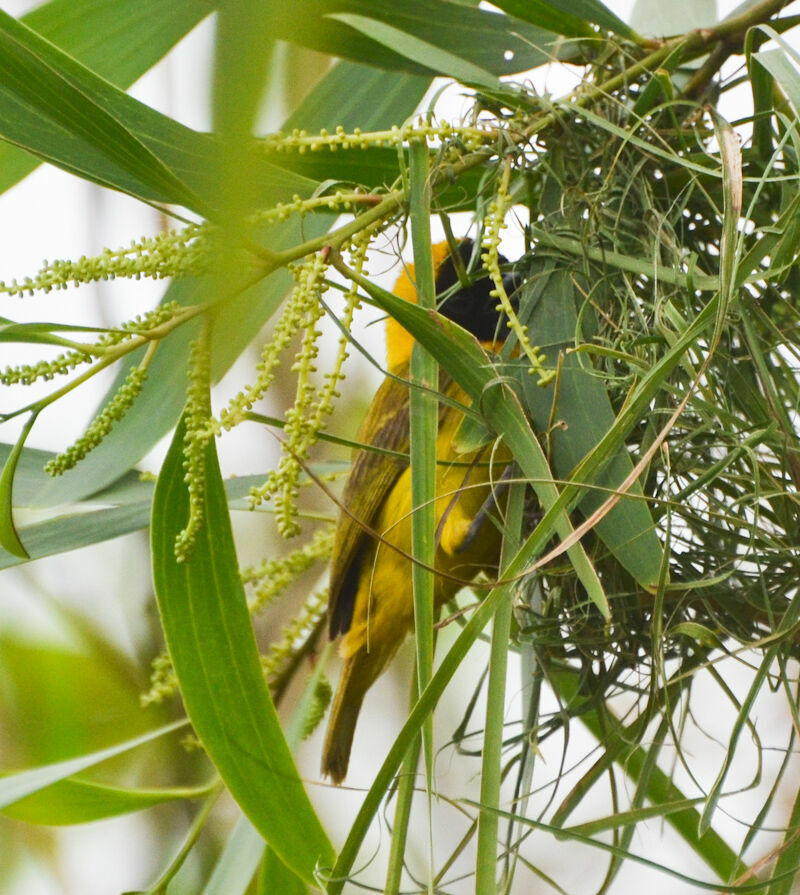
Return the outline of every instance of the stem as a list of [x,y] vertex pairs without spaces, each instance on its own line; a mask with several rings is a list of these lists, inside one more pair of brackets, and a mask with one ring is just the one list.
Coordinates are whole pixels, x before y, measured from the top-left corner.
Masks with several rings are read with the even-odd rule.
[[733,51],[726,41],[720,41],[708,56],[706,60],[702,65],[687,81],[683,89],[684,96],[699,98],[710,82],[720,69],[723,63],[729,58]]
[[[496,895],[497,852],[500,797],[502,774],[502,751],[505,711],[507,665],[513,607],[513,600],[510,593],[498,605],[493,621],[491,642],[485,730],[483,743],[480,800],[481,806],[493,810],[480,812],[478,819],[475,895]],[[521,539],[525,488],[525,484],[517,483],[510,487],[508,533],[504,539],[501,567],[505,570],[511,558],[517,553]]]
[[725,39],[735,36],[743,35],[749,28],[766,21],[790,3],[793,0],[763,0],[749,9],[737,15],[733,15],[725,19],[710,30],[715,39]]
[[[420,344],[414,344],[410,364],[411,382],[426,389],[412,388],[409,395],[412,550],[416,562],[412,565],[412,576],[417,657],[418,695],[422,692],[431,680],[433,668],[434,576],[429,570],[435,563],[436,543],[436,477],[438,406],[435,394],[427,389],[434,389],[438,382],[438,363]],[[423,140],[412,144],[409,152],[410,210],[418,306],[435,310],[436,292],[431,245],[430,216],[431,190],[429,176],[427,143]],[[429,823],[432,817],[433,749],[433,722],[430,714],[425,720],[421,731],[425,766]],[[429,824],[429,892],[433,893],[433,827]]]
[[180,869],[196,842],[205,825],[209,815],[217,799],[224,789],[224,785],[220,779],[214,786],[199,812],[194,819],[178,852],[164,871],[147,891],[145,895],[165,895],[167,886]]
[[[539,244],[553,247],[568,253],[612,266],[639,275],[646,276],[650,278],[657,277],[660,281],[689,288],[690,274],[657,263],[652,260],[643,260],[635,258],[597,246],[590,246],[579,240],[554,234],[536,227],[531,227],[531,234]],[[714,292],[719,289],[719,277],[695,273],[691,278],[693,287],[703,291]]]
[[403,191],[392,191],[383,200],[369,210],[364,212],[349,223],[336,230],[305,242],[282,252],[270,253],[270,257],[264,264],[261,276],[265,276],[275,270],[301,258],[330,246],[338,248],[348,239],[369,225],[380,221],[401,209],[404,198]]
[[[415,776],[419,760],[421,740],[417,738],[406,754],[399,775],[397,790],[397,799],[385,887],[385,895],[398,895],[400,886],[406,850],[407,835],[415,783]],[[418,698],[418,685],[416,672],[414,673],[411,684],[410,705],[412,709]]]

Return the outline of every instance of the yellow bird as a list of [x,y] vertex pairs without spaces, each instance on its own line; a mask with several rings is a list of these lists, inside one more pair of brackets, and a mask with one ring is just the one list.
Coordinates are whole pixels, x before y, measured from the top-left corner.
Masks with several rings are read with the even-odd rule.
[[[355,450],[336,534],[330,576],[328,614],[330,639],[341,635],[339,652],[345,664],[331,710],[322,757],[322,772],[338,784],[346,775],[356,722],[366,692],[379,677],[413,627],[414,612],[411,576],[411,475],[407,458],[361,448]],[[494,453],[489,448],[458,455],[452,447],[464,413],[448,404],[440,403],[437,445],[435,570],[471,581],[481,570],[496,573],[501,540],[499,528],[486,511],[494,487],[508,462],[508,452]],[[376,393],[357,436],[360,443],[407,455],[409,444],[409,388],[404,382],[388,376]],[[473,333],[485,345],[499,347],[505,327],[497,310],[497,299],[491,296],[492,282],[485,276],[468,287],[453,291],[438,310]],[[387,365],[392,375],[407,381],[413,338],[391,318],[386,323]],[[441,296],[459,281],[446,242],[433,246],[437,294]],[[437,574],[434,592],[436,609],[452,598],[460,587],[458,582]],[[449,399],[469,407],[470,401],[465,392],[442,370],[439,388]],[[395,285],[394,293],[410,301],[417,301],[411,264]],[[458,248],[464,262],[469,260],[473,242],[464,239]],[[364,525],[398,549],[393,549],[369,534]],[[508,292],[513,291],[514,280],[507,274]]]

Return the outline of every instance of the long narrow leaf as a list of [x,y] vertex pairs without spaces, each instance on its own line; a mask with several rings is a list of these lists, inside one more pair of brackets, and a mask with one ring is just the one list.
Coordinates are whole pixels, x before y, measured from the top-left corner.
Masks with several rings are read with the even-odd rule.
[[[100,80],[77,62],[6,13],[0,10],[0,98],[12,111],[15,121],[2,123],[2,135],[7,139],[19,138],[18,120],[32,113],[49,122],[51,127],[90,147],[109,171],[115,169],[118,177],[145,198],[172,202],[197,208],[197,201],[186,186],[122,121],[91,96],[92,82]],[[104,176],[99,168],[96,172],[99,179]]]
[[243,816],[239,820],[203,890],[201,895],[243,895],[250,884],[264,855],[265,846],[264,839],[247,818]]
[[[481,804],[499,808],[502,778],[502,752],[505,723],[507,671],[513,612],[512,600],[504,600],[499,604],[493,620],[488,675],[486,717],[482,750],[480,798]],[[476,895],[493,895],[497,890],[497,859],[498,823],[497,816],[490,811],[479,814],[476,856]],[[523,518],[524,503],[526,487],[524,483],[514,483],[510,488],[503,545],[503,559],[512,556],[518,551]],[[507,564],[503,560],[500,567],[504,572]]]
[[425,40],[437,48],[496,75],[507,75],[521,72],[552,61],[557,35],[518,19],[473,6],[446,0],[406,0],[401,5],[390,0],[299,0],[281,5],[273,22],[273,33],[276,37],[327,53],[385,69],[397,69],[414,73],[427,73],[429,65],[408,59],[406,55],[389,49],[343,23],[332,21],[331,16],[342,14],[361,16],[384,23],[410,36]]
[[[150,202],[178,203],[207,216],[217,203],[220,144],[210,136],[192,131],[124,93],[11,17],[2,12],[0,26],[0,137],[62,168],[101,185],[117,189]],[[262,160],[257,146],[250,149],[253,167],[250,199],[254,207],[263,207],[264,203],[291,199],[295,194],[308,195],[316,185]]]
[[285,863],[306,881],[313,884],[316,867],[331,864],[334,853],[301,783],[265,683],[237,563],[224,488],[213,441],[205,447],[203,457],[203,522],[187,562],[177,562],[174,544],[188,517],[189,497],[184,479],[183,458],[184,425],[177,429],[157,483],[153,506],[152,541],[155,590],[167,643],[189,717],[208,754],[243,811]]
[[772,880],[764,895],[791,895],[791,891],[796,891],[794,884],[800,870],[800,790],[798,790],[793,803],[791,813],[780,852],[772,874]]
[[[416,561],[411,568],[417,664],[417,686],[421,694],[432,677],[434,649],[434,576],[430,571],[435,562],[436,546],[436,498],[438,406],[435,396],[426,389],[412,387],[409,398],[409,440],[412,505],[411,529],[412,535],[412,551]],[[414,272],[417,305],[424,308],[436,308],[436,290],[430,231],[431,197],[427,145],[423,142],[413,144],[409,149],[410,215],[414,256]],[[439,368],[435,358],[420,345],[414,344],[410,362],[411,382],[416,385],[433,385],[439,382]],[[430,716],[423,725],[422,738],[429,816],[433,789],[433,724]],[[429,824],[429,880],[433,875],[433,829]]]
[[108,759],[124,753],[153,740],[184,727],[188,722],[181,720],[157,729],[114,746],[96,752],[10,775],[0,778],[0,809],[5,808],[53,784],[90,768]]
[[[614,422],[614,413],[604,384],[589,363],[575,352],[562,358],[556,399],[552,388],[542,389],[530,376],[522,375],[523,391],[526,407],[538,431],[549,431],[553,419],[563,424],[563,428],[556,427],[550,436],[553,468],[560,478],[567,478],[580,460],[591,453]],[[582,302],[570,271],[556,269],[549,261],[524,290],[520,308],[533,307],[532,317],[527,319],[533,339],[542,346],[551,365],[555,365],[560,354],[574,347],[578,325],[578,308]],[[644,501],[634,499],[619,502],[595,527],[596,532],[610,550],[644,587],[652,587],[658,579],[662,551],[648,507]],[[613,489],[624,481],[634,467],[629,454],[624,448],[619,448],[605,457],[601,473],[584,481]],[[606,492],[589,490],[579,505],[582,512],[587,516],[601,505],[608,496]],[[634,497],[642,497],[642,489],[638,484],[628,492]],[[582,316],[589,319],[593,312],[589,311]]]
[[[21,17],[23,23],[116,86],[126,89],[163,56],[213,9],[213,4],[204,0],[172,0],[167,5],[160,0],[51,0]],[[0,192],[4,191],[34,170],[39,163],[37,158],[8,144],[0,144]]]
[[25,441],[36,419],[35,414],[31,414],[24,427],[17,442],[6,457],[0,477],[0,548],[20,560],[25,560],[29,558],[29,554],[22,542],[18,533],[13,514],[13,492],[16,467],[24,447]]
[[[59,514],[51,519],[19,527],[19,535],[24,541],[27,557],[0,548],[0,570],[33,560],[66,552],[113,539],[148,527],[152,510],[153,482],[139,480],[138,474],[134,472],[125,476],[113,487],[91,496],[73,512]],[[224,484],[230,503],[242,502],[251,487],[263,482],[264,475],[235,477]]]
[[329,14],[329,18],[347,25],[411,60],[430,69],[436,74],[451,77],[465,83],[492,90],[500,89],[500,81],[489,72],[477,65],[414,35],[405,32],[391,25],[365,16],[348,13]]
[[204,797],[209,794],[209,787],[178,787],[148,790],[114,787],[70,777],[52,784],[3,809],[4,815],[30,823],[57,826],[80,824],[139,811],[164,803]]
[[628,38],[636,38],[635,31],[598,0],[497,0],[494,5],[508,13],[539,26],[565,36],[574,37],[586,37],[594,34],[588,23],[594,24]]

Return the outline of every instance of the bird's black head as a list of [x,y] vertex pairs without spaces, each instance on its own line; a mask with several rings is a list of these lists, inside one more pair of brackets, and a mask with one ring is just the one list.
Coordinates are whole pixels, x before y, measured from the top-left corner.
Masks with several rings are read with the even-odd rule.
[[[490,295],[493,285],[491,279],[485,274],[465,288],[460,288],[445,298],[438,308],[440,313],[469,331],[481,342],[502,341],[505,336],[505,325],[497,308],[500,300]],[[440,299],[459,282],[453,258],[449,254],[436,271],[436,291]],[[514,294],[521,284],[521,279],[517,273],[505,273],[503,277],[503,284],[515,310],[518,302]],[[459,245],[459,253],[465,266],[469,263],[473,248],[473,240],[464,238]],[[507,263],[507,259],[500,254],[501,265]]]

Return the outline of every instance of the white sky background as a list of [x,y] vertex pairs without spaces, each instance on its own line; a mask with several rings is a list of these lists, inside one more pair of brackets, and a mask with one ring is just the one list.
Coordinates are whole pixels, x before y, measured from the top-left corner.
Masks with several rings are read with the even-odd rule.
[[[132,199],[93,185],[45,165],[0,198],[0,279],[21,278],[38,270],[43,259],[74,258],[121,246],[143,235],[159,232],[161,223],[155,211]],[[142,539],[128,538],[107,545],[55,558],[4,575],[4,594],[0,606],[0,626],[17,625],[35,620],[56,634],[40,604],[31,598],[31,583],[89,611],[106,625],[123,648],[131,649],[137,635],[135,606],[143,607],[151,589]],[[109,893],[149,883],[140,870],[149,864],[151,845],[145,825],[133,818],[65,831],[61,843],[64,866],[61,880],[54,880],[33,867],[18,887],[28,895]],[[208,62],[213,36],[212,24],[207,20],[159,65],[132,88],[132,95],[195,129],[209,129]],[[131,317],[154,306],[163,292],[164,283],[120,281],[24,299],[0,297],[0,314],[18,320],[78,320],[103,323]],[[28,445],[60,450],[83,431],[112,374],[97,378],[40,417]],[[367,701],[355,748],[372,738],[375,765],[393,739],[393,728],[366,730],[371,706],[403,706],[406,695],[388,675]],[[264,438],[262,456],[253,458],[252,429],[225,437],[223,461],[227,471],[250,472],[267,470],[272,449]],[[648,832],[638,832],[634,847],[665,862],[674,837],[660,826]],[[559,95],[572,87],[574,75],[554,66],[536,72],[537,87]],[[319,807],[332,819],[360,802],[361,794],[322,793]],[[564,877],[563,851],[550,869],[571,894],[580,892],[588,871],[581,861],[575,862],[573,878]],[[647,890],[650,895],[690,892],[663,875],[647,874]],[[637,891],[644,878],[632,864],[614,886],[614,892]],[[320,742],[319,734],[303,748],[308,776],[316,776]],[[708,876],[681,845],[675,849],[675,860],[685,872]],[[669,5],[671,19],[676,6],[684,5],[686,28],[698,23],[690,19],[705,3],[674,0]],[[609,7],[628,21],[634,0],[608,0]],[[29,358],[24,349],[11,351],[3,347],[2,366]],[[16,16],[39,4],[11,0],[2,7]],[[351,369],[354,376],[377,378],[371,367],[356,358]],[[382,351],[380,326],[361,331],[375,345],[378,357]],[[10,443],[17,435],[18,425],[7,424],[0,429],[0,440]],[[130,588],[124,609],[115,601],[122,581]],[[780,707],[765,700],[761,712],[783,718]],[[354,785],[368,783],[373,769],[366,766]],[[720,15],[728,14],[738,4],[719,0]],[[248,376],[250,365],[242,361],[232,376]],[[159,450],[145,464],[157,470]],[[512,235],[506,250],[509,257],[516,257]],[[390,286],[396,273],[384,273],[383,284]],[[461,100],[454,95],[451,106],[457,115]],[[11,406],[4,389],[0,410]],[[730,108],[724,110],[731,119],[740,113]],[[108,854],[113,864],[103,865],[102,855]],[[445,106],[439,116],[449,117]]]

